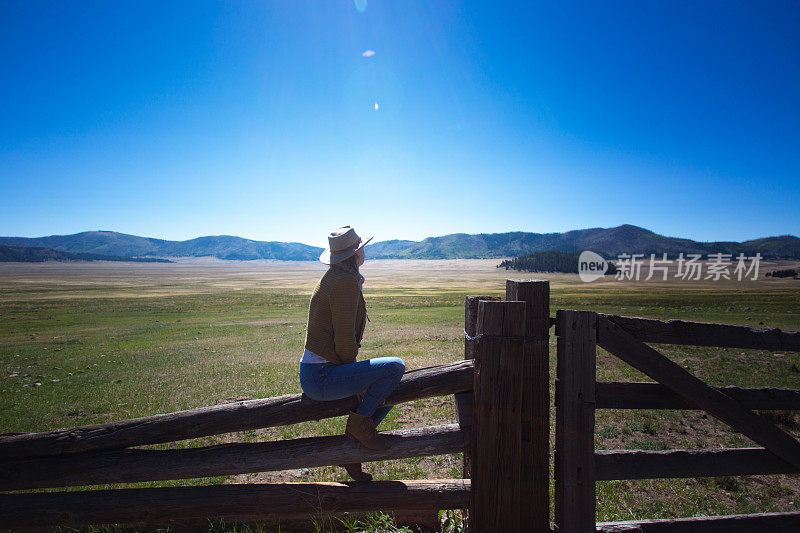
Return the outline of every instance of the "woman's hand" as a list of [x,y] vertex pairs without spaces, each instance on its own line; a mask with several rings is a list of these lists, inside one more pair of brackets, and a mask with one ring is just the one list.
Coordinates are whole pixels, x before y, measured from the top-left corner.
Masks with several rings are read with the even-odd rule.
[[363,401],[363,398],[367,390],[368,389],[364,389],[364,390],[356,394],[356,396],[359,402]]

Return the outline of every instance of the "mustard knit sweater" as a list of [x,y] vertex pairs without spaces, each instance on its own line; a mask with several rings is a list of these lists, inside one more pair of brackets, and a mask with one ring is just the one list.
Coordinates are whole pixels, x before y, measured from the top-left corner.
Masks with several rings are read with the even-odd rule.
[[363,334],[366,320],[366,311],[364,299],[359,287],[359,281],[355,274],[334,265],[328,270],[315,287],[310,302],[305,348],[328,361],[338,364],[351,363],[355,361]]

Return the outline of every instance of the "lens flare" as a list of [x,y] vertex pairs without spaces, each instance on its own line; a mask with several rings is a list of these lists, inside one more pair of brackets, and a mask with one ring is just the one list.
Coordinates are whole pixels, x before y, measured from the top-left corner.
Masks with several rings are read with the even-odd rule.
[[366,11],[367,7],[367,0],[354,0],[354,3],[356,8],[359,12],[363,14]]

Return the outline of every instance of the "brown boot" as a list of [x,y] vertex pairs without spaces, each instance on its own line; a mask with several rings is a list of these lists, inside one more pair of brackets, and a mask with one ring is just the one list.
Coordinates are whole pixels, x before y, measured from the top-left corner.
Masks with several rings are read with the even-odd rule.
[[377,450],[383,450],[390,447],[390,442],[385,436],[381,435],[376,431],[374,422],[371,417],[360,415],[354,412],[350,412],[347,422],[345,434],[346,436],[359,442],[368,449]]
[[338,466],[345,468],[345,469],[351,477],[354,480],[358,482],[367,482],[372,480],[372,475],[363,471],[361,463],[352,463],[348,464],[342,464]]

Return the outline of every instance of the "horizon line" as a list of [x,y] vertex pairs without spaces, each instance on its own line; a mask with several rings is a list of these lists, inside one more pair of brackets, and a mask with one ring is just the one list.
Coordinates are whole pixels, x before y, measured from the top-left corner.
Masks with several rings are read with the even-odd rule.
[[[736,242],[740,243],[762,239],[786,237],[800,238],[796,235],[788,233],[758,237],[739,241],[725,240],[698,240],[688,237],[661,234],[645,227],[627,223],[605,227],[597,226],[560,231],[541,232],[537,231],[514,230],[495,232],[483,232],[477,233],[457,232],[438,235],[431,235],[418,240],[403,238],[394,238],[377,241],[367,245],[368,247],[383,242],[398,241],[421,242],[425,240],[445,237],[453,235],[497,235],[515,233],[546,235],[551,234],[564,234],[577,231],[583,231],[595,229],[606,230],[615,229],[628,226],[644,230],[663,237],[689,240],[699,243],[715,243]],[[111,233],[148,239],[152,239],[171,242],[185,242],[201,238],[216,237],[231,237],[256,242],[298,244],[314,248],[325,248],[321,246],[311,245],[298,240],[287,241],[281,240],[270,240],[256,239],[230,234],[209,234],[183,239],[173,239],[141,235],[106,229],[99,229],[95,230],[86,230],[73,233],[58,233],[29,237],[9,235],[0,235],[1,238],[40,239],[50,237],[62,237],[78,235],[84,233]]]

